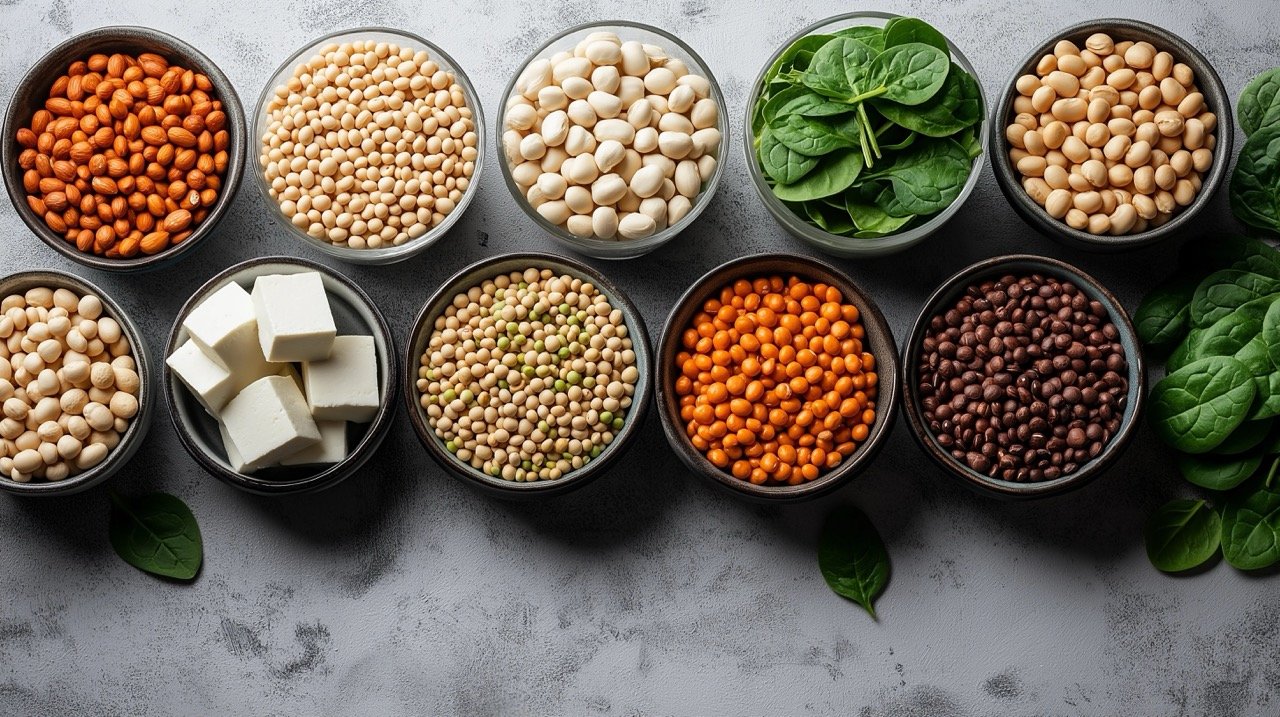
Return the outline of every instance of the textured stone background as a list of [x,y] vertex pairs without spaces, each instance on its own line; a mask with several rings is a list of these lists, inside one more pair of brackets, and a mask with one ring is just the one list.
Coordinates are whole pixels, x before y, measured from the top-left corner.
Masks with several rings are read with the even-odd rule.
[[[928,463],[900,424],[876,465],[842,493],[810,505],[768,509],[735,501],[688,476],[669,452],[654,415],[624,465],[579,493],[542,504],[512,505],[482,497],[444,475],[421,451],[404,416],[365,472],[324,495],[273,501],[240,493],[204,474],[182,450],[162,409],[139,457],[112,483],[118,491],[168,490],[188,500],[201,522],[206,548],[204,571],[191,586],[160,582],[121,563],[106,542],[107,499],[103,490],[50,502],[0,498],[0,712],[7,714],[632,714],[1087,715],[1274,715],[1280,712],[1280,598],[1274,578],[1247,577],[1222,564],[1197,578],[1168,578],[1149,567],[1141,544],[1141,521],[1160,502],[1188,490],[1146,427],[1110,474],[1076,494],[1034,504],[1003,504],[971,494]],[[617,15],[675,30],[703,55],[724,87],[737,133],[749,83],[774,47],[798,28],[853,5],[812,0],[725,2],[702,0],[534,2],[337,2],[326,0],[192,2],[0,0],[0,101],[39,54],[71,34],[106,24],[147,24],[190,40],[220,64],[251,107],[270,72],[299,45],[334,29],[373,24],[405,27],[439,42],[466,67],[492,115],[508,77],[539,42],[568,25]],[[1029,46],[1075,20],[1119,14],[1163,24],[1201,47],[1235,95],[1255,72],[1280,63],[1280,8],[1272,3],[1095,2],[909,0],[865,5],[928,18],[965,49],[992,100]],[[1165,246],[1116,257],[1065,251],[1016,219],[987,170],[960,216],[924,246],[884,260],[842,263],[878,299],[900,338],[936,283],[974,260],[1017,250],[1075,261],[1110,285],[1130,307],[1173,264]],[[739,136],[732,137],[725,177],[710,209],[678,241],[648,258],[622,263],[593,262],[631,293],[655,333],[681,289],[722,260],[756,251],[809,251],[777,229],[748,186]],[[368,289],[404,341],[412,315],[442,278],[481,257],[524,248],[551,249],[516,207],[491,163],[468,216],[424,257],[391,268],[344,268]],[[134,279],[90,273],[137,318],[157,352],[180,303],[215,271],[250,257],[278,253],[321,257],[287,238],[247,180],[234,209],[200,255],[159,274]],[[823,515],[841,501],[865,507],[885,536],[894,564],[878,624],[827,589],[816,568],[815,539]],[[8,205],[0,209],[0,272],[47,266],[76,269],[32,238]],[[1205,230],[1231,226],[1224,192],[1199,224]]]

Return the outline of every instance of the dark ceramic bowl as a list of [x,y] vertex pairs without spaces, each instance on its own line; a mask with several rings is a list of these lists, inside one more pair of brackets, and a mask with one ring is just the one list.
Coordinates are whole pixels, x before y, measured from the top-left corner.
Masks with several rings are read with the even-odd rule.
[[[1232,154],[1234,127],[1231,99],[1215,69],[1196,47],[1168,30],[1136,20],[1113,18],[1083,22],[1060,30],[1030,52],[1016,68],[992,114],[998,126],[990,133],[992,164],[997,182],[1016,212],[1029,224],[1065,245],[1090,251],[1109,252],[1133,249],[1162,241],[1190,225],[1194,217],[1207,206],[1226,176]],[[1179,209],[1167,223],[1144,232],[1118,236],[1096,235],[1070,227],[1064,221],[1053,218],[1027,194],[1022,185],[1022,178],[1009,159],[1010,146],[1004,130],[1014,117],[1012,106],[1017,94],[1015,83],[1020,76],[1033,72],[1040,58],[1052,52],[1057,41],[1068,39],[1082,47],[1086,38],[1097,32],[1109,33],[1116,41],[1148,41],[1159,50],[1171,52],[1176,62],[1185,63],[1193,70],[1198,87],[1204,96],[1206,108],[1217,116],[1216,141],[1213,164],[1202,180],[1202,187],[1192,204]]]
[[[658,348],[658,405],[663,428],[669,442],[679,457],[691,471],[733,494],[761,502],[789,502],[809,499],[826,494],[846,484],[870,465],[888,437],[896,418],[900,388],[896,348],[891,330],[879,308],[860,287],[841,271],[822,261],[802,256],[778,254],[762,254],[736,259],[721,265],[698,279],[677,302],[667,319]],[[867,439],[851,457],[832,470],[823,472],[815,480],[797,485],[757,485],[733,477],[729,472],[714,465],[692,445],[686,433],[674,387],[679,371],[675,358],[681,349],[681,335],[707,299],[717,296],[722,288],[739,279],[773,274],[790,275],[835,286],[842,292],[844,300],[858,306],[865,331],[865,346],[876,358],[879,381],[878,415]]]
[[5,476],[0,477],[0,491],[27,496],[56,496],[73,494],[85,490],[106,480],[121,470],[136,454],[149,430],[155,410],[155,386],[152,378],[146,344],[137,326],[113,299],[91,282],[65,272],[49,269],[20,272],[0,279],[0,299],[11,294],[24,292],[35,287],[66,288],[80,295],[93,294],[100,298],[104,307],[104,315],[116,319],[129,342],[140,380],[138,397],[139,410],[118,444],[100,464],[84,472],[57,482],[37,481],[18,483]]
[[[510,499],[533,499],[559,495],[580,487],[606,473],[613,464],[620,459],[637,437],[649,407],[652,390],[652,356],[647,331],[641,315],[628,298],[611,282],[590,266],[575,260],[546,253],[524,252],[498,256],[472,264],[451,277],[429,298],[418,314],[408,340],[404,355],[405,371],[401,378],[405,405],[416,434],[432,458],[452,476],[493,496]],[[435,322],[456,295],[500,274],[524,270],[531,267],[546,268],[591,282],[607,297],[614,308],[621,310],[633,344],[639,376],[630,407],[624,418],[624,425],[607,447],[591,462],[555,480],[528,482],[509,481],[483,473],[448,451],[429,423],[416,385],[421,358],[433,332]]]
[[238,488],[261,495],[276,495],[311,492],[330,487],[355,474],[374,454],[389,431],[394,417],[392,389],[397,367],[394,339],[386,320],[368,295],[349,278],[325,266],[303,259],[276,256],[254,259],[235,265],[207,281],[180,309],[166,344],[165,357],[169,356],[189,338],[182,324],[191,311],[212,293],[233,281],[250,291],[257,276],[274,274],[292,274],[313,271],[321,274],[339,335],[370,335],[374,339],[379,371],[380,407],[370,423],[348,423],[348,457],[340,463],[316,466],[275,466],[251,474],[236,472],[228,461],[217,423],[165,363],[164,381],[171,419],[183,447],[208,473]]
[[[6,110],[0,132],[0,159],[8,195],[17,212],[32,232],[53,249],[74,262],[104,271],[121,272],[140,272],[171,265],[191,253],[213,231],[232,203],[242,176],[246,138],[244,110],[230,80],[208,57],[178,38],[150,28],[123,26],[98,28],[67,39],[45,54],[19,82]],[[17,129],[28,125],[35,111],[42,108],[50,87],[72,62],[85,59],[91,54],[116,52],[135,54],[149,52],[161,55],[171,62],[205,74],[209,79],[228,119],[228,164],[217,199],[205,219],[183,243],[155,255],[113,259],[82,252],[53,230],[27,204],[18,157],[22,149],[15,139]]]
[[[1121,456],[1135,434],[1145,402],[1146,386],[1144,359],[1132,323],[1122,304],[1094,278],[1065,262],[1031,255],[1009,255],[986,260],[967,267],[944,282],[925,303],[902,350],[902,372],[904,409],[913,437],[935,463],[973,489],[984,494],[1011,499],[1034,498],[1060,494],[1083,486],[1098,477]],[[939,444],[927,426],[920,403],[917,367],[924,335],[932,318],[950,307],[971,285],[1007,274],[1023,275],[1030,273],[1041,273],[1072,282],[1090,298],[1103,303],[1117,329],[1129,366],[1129,384],[1120,428],[1097,457],[1079,467],[1076,472],[1056,479],[1032,483],[1019,483],[992,478],[977,472],[957,460]]]

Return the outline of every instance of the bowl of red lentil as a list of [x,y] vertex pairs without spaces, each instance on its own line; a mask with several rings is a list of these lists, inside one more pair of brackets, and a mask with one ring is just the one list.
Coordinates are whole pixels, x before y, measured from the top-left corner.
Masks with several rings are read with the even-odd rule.
[[769,254],[734,259],[704,275],[684,294],[668,317],[658,349],[657,398],[664,432],[679,457],[694,473],[735,494],[761,501],[798,501],[829,493],[854,478],[871,463],[890,433],[896,415],[899,386],[896,349],[891,330],[875,303],[845,274],[827,263],[801,256]]
[[940,467],[980,493],[1010,499],[1045,497],[1080,488],[1095,479],[1119,458],[1136,433],[1145,398],[1145,368],[1136,333],[1120,301],[1095,279],[1066,262],[1030,255],[1011,255],[986,260],[965,268],[942,284],[927,300],[903,348],[902,365],[906,417],[914,439]]

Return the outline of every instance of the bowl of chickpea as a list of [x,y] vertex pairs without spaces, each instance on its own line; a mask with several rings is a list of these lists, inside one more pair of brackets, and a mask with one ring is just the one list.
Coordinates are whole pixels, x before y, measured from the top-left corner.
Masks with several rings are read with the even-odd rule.
[[900,389],[894,338],[879,308],[847,275],[827,263],[801,256],[759,255],[732,260],[703,276],[681,298],[669,316],[659,343],[657,393],[660,417],[668,441],[691,471],[738,495],[763,502],[806,500],[831,492],[861,473],[873,460],[890,433],[896,414]]

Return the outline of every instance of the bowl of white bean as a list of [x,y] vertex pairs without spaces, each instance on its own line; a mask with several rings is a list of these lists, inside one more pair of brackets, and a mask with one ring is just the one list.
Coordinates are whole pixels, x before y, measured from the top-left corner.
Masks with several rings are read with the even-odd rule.
[[480,261],[456,273],[425,303],[412,328],[405,356],[404,399],[414,430],[431,456],[452,476],[489,494],[511,499],[532,499],[558,495],[581,486],[605,473],[639,434],[652,394],[652,355],[643,318],[623,293],[597,271],[579,261],[544,253],[516,253]]
[[719,183],[728,136],[723,93],[704,61],[683,41],[662,29],[625,21],[603,21],[576,26],[556,35],[533,52],[507,86],[496,126],[502,145],[499,161],[504,179],[518,206],[559,244],[578,253],[602,259],[626,259],[645,255],[672,240],[698,217],[711,200]]
[[390,264],[411,258],[438,241],[459,220],[472,201],[484,163],[486,131],[478,95],[465,73],[448,54],[422,37],[399,30],[370,27],[332,33],[311,42],[288,58],[268,80],[257,103],[252,126],[255,141],[248,144],[256,183],[267,203],[276,209],[288,231],[309,246],[338,259],[357,264]]
[[0,401],[3,405],[0,432],[0,491],[19,495],[54,496],[79,492],[105,481],[126,465],[138,450],[150,427],[154,408],[147,353],[139,331],[117,303],[90,282],[62,271],[48,269],[22,272],[0,279]]
[[1119,18],[1094,20],[1063,28],[1038,45],[1019,63],[996,108],[1001,130],[991,133],[993,168],[998,184],[1016,212],[1029,223],[1065,245],[1093,251],[1118,251],[1154,244],[1189,226],[1223,182],[1230,164],[1234,131],[1230,98],[1212,65],[1191,43],[1166,30],[1144,22]]

